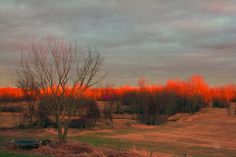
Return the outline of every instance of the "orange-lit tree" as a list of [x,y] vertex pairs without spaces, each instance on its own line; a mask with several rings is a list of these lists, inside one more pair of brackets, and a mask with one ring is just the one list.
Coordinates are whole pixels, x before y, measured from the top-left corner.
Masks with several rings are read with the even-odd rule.
[[31,84],[40,92],[39,99],[47,99],[43,102],[46,102],[46,108],[51,115],[54,119],[57,125],[58,137],[60,141],[65,142],[67,138],[68,126],[73,115],[74,110],[79,97],[90,87],[98,83],[103,76],[100,72],[103,61],[103,57],[98,53],[89,49],[79,49],[77,45],[69,44],[65,43],[64,40],[57,39],[53,37],[47,37],[45,40],[33,41],[31,46],[30,53],[27,55],[22,57],[20,67],[17,71],[18,77],[23,86],[20,88],[25,88],[24,85]]

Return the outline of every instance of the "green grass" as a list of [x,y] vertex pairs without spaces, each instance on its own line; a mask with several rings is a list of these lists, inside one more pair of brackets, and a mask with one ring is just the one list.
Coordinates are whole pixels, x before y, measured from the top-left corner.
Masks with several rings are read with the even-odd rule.
[[[154,129],[143,129],[143,130],[131,128],[129,129],[124,129],[114,130],[111,132],[96,132],[84,135],[79,136],[69,137],[70,140],[74,140],[89,144],[98,147],[106,147],[118,150],[128,150],[132,148],[141,149],[148,150],[146,151],[162,152],[166,153],[175,154],[178,156],[182,156],[186,153],[191,155],[195,157],[222,157],[226,156],[228,157],[232,157],[236,156],[236,152],[235,150],[225,149],[216,149],[209,147],[194,146],[190,146],[186,144],[179,144],[163,142],[153,142],[148,140],[148,137],[146,140],[140,141],[134,141],[126,139],[112,138],[109,136],[116,135],[127,134],[131,133],[144,132],[154,131]],[[26,155],[17,153],[2,151],[0,149],[0,157],[39,157],[41,156],[31,155]],[[9,137],[4,137],[0,136],[0,144],[11,140],[11,138]],[[46,136],[51,138],[55,138],[56,137]]]
[[8,142],[14,139],[15,139],[15,137],[7,136],[0,136],[0,142]]
[[[217,149],[209,147],[194,146],[190,146],[186,144],[179,144],[179,145],[171,143],[162,142],[140,141],[132,141],[123,139],[119,139],[111,138],[108,136],[114,133],[112,132],[107,134],[105,133],[94,133],[80,136],[72,137],[73,140],[78,140],[81,142],[89,144],[98,147],[107,147],[119,150],[127,150],[133,148],[140,149],[144,149],[148,151],[154,151],[175,154],[178,156],[183,156],[186,152],[186,154],[190,154],[195,157],[225,157],[223,156],[231,157],[236,156],[236,152],[235,150],[223,149]],[[129,133],[133,131],[129,130],[125,130],[116,132],[115,133],[125,133],[125,132]]]
[[46,157],[46,156],[32,155],[20,154],[12,152],[1,151],[0,149],[0,157]]
[[7,137],[0,136],[0,143],[6,142],[8,139]]
[[122,150],[126,150],[127,148],[131,148],[132,145],[130,141],[124,140],[115,139],[99,136],[95,135],[91,135],[89,136],[83,136],[73,137],[73,140],[79,140],[81,142],[89,144],[97,147],[100,146],[108,147],[110,148]]
[[4,144],[8,142],[9,142],[15,138],[4,136],[0,136],[0,147]]
[[135,141],[124,140],[106,137],[102,136],[94,135],[85,135],[83,136],[74,137],[73,140],[78,140],[81,142],[85,143],[98,147],[107,147],[112,148],[118,150],[127,150],[133,148],[144,149],[150,151],[158,151],[162,152],[175,153],[180,151],[176,150],[176,146],[174,147],[166,143],[149,142],[141,141]]

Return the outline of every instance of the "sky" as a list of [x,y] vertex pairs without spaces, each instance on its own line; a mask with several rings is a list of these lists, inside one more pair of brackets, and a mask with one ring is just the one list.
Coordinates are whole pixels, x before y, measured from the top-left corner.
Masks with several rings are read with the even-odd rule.
[[18,0],[0,0],[0,86],[14,86],[15,69],[19,61],[21,53],[30,42],[32,38],[43,38],[48,35],[52,35],[57,37],[61,37],[70,42],[77,41],[81,47],[85,47],[89,46],[95,49],[105,57],[104,69],[108,74],[103,83],[110,84],[114,84],[118,86],[125,85],[136,85],[139,78],[144,77],[152,84],[164,84],[166,80],[173,79],[185,79],[195,74],[203,76],[210,85],[221,85],[236,82],[236,0],[115,0]]

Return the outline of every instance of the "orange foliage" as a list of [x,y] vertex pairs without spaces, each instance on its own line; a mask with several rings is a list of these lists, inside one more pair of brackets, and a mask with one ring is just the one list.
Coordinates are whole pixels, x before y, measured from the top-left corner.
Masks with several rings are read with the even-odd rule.
[[0,88],[0,97],[9,97],[18,98],[23,96],[23,94],[21,90],[22,89],[17,88],[8,87],[4,88]]
[[[202,96],[205,100],[207,102],[211,102],[215,97],[223,99],[221,100],[225,100],[229,101],[235,98],[236,98],[236,86],[234,85],[227,85],[220,87],[221,86],[215,87],[211,87],[205,82],[203,77],[197,75],[192,77],[186,81],[180,80],[168,80],[164,86],[151,85],[147,86],[144,87],[146,91],[152,92],[164,90],[170,91],[174,91],[180,95],[189,97],[194,95],[198,95]],[[124,86],[120,87],[118,87],[114,88],[116,95],[120,96],[127,92],[132,91],[136,91],[140,90],[140,87]],[[100,88],[92,88],[94,89],[89,89],[85,94],[86,96],[91,97],[96,99],[100,99],[102,94],[102,89]]]
[[[236,86],[234,85],[227,85],[220,87],[211,87],[204,81],[203,77],[199,76],[192,76],[189,80],[185,81],[181,80],[168,80],[166,84],[167,85],[161,86],[153,85],[145,86],[145,90],[148,90],[149,92],[153,92],[162,90],[173,91],[179,94],[179,95],[186,96],[198,95],[203,96],[206,101],[208,102],[212,101],[213,98],[220,98],[221,100],[225,100],[229,101],[236,98]],[[17,88],[13,88],[7,87],[9,88],[0,88],[0,97],[8,96],[9,97],[18,98],[23,96],[21,89]],[[102,92],[102,88],[91,88],[86,91],[84,95],[91,98],[96,99],[96,100],[101,99],[103,93]],[[117,96],[120,96],[127,92],[132,91],[136,91],[140,89],[140,87],[124,86],[120,87],[113,88]]]

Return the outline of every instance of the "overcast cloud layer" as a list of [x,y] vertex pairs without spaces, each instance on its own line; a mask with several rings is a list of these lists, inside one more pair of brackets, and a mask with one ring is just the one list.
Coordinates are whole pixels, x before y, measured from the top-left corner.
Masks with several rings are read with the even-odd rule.
[[152,83],[164,83],[167,79],[178,78],[184,79],[194,74],[199,74],[205,77],[208,83],[213,85],[218,84],[235,83],[236,79],[236,0],[123,0],[60,0],[17,0],[13,1],[9,0],[0,0],[0,86],[10,86],[14,77],[15,66],[18,62],[21,51],[33,37],[40,38],[50,35],[62,37],[69,41],[77,40],[82,46],[90,45],[98,50],[101,54],[105,56],[105,68],[108,74],[106,79],[107,83],[114,83],[118,85],[130,84],[135,85],[138,78],[144,76]]

